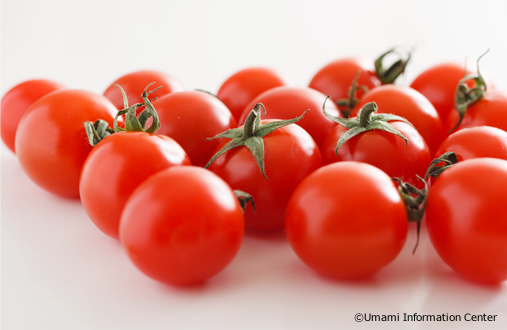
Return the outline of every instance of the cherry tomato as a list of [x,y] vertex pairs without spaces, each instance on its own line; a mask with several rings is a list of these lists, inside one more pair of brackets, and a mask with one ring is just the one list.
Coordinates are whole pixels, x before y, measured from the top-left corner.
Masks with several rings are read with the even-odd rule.
[[117,111],[108,99],[100,95],[88,91],[63,89],[51,93],[41,98],[29,107],[20,121],[16,135],[15,145],[20,164],[28,176],[38,185],[49,192],[66,197],[79,197],[79,179],[82,166],[92,147],[87,140],[87,135],[84,126],[84,122],[102,119],[112,126],[114,116]]
[[201,282],[218,273],[230,263],[240,248],[244,231],[244,218],[239,204],[231,188],[221,179],[210,171],[198,167],[184,166],[169,168],[151,176],[134,190],[127,202],[121,218],[120,229],[120,240],[132,262],[144,273],[154,279],[168,284],[187,285]]
[[210,159],[221,140],[217,139],[208,141],[206,139],[214,136],[223,131],[237,126],[236,121],[226,106],[217,98],[209,94],[198,91],[184,91],[173,93],[166,95],[155,101],[158,115],[161,123],[161,127],[156,133],[169,136],[174,139],[181,145],[188,155],[193,165],[204,166]]
[[[337,60],[330,63],[325,66],[316,73],[309,83],[309,87],[319,91],[326,95],[330,95],[332,100],[335,101],[348,98],[348,93],[353,81],[360,70],[360,74],[357,81],[358,86],[364,86],[371,90],[381,85],[381,81],[377,76],[373,61],[367,58],[355,57],[350,57]],[[360,99],[364,94],[363,89],[357,89],[357,98]]]
[[[323,104],[326,99],[326,95],[309,88],[284,87],[286,86],[271,89],[254,98],[251,103],[247,105],[239,121],[240,125],[244,123],[250,111],[258,102],[262,103],[266,107],[267,111],[263,118],[266,119],[293,119],[300,115],[306,110],[311,109],[297,124],[307,131],[320,147],[328,134],[337,124],[325,117],[322,111]],[[325,108],[329,113],[335,116],[340,116],[338,110],[334,104],[328,103]]]
[[[480,126],[489,126],[498,128],[507,131],[507,94],[500,91],[488,91],[483,98],[467,108],[466,113],[461,123],[457,128],[457,130],[469,127]],[[448,121],[448,130],[454,129],[459,119],[458,111],[454,110],[449,113]]]
[[414,80],[411,84],[410,87],[418,91],[422,94],[432,103],[442,120],[446,121],[449,114],[454,108],[456,89],[461,79],[473,72],[468,70],[465,72],[464,64],[450,63],[442,63],[429,68],[424,71],[418,76]]
[[404,204],[391,178],[382,171],[368,164],[355,162],[342,162],[322,167],[304,179],[294,192],[287,206],[286,221],[287,236],[292,247],[300,259],[311,268],[324,275],[341,279],[354,279],[366,277],[376,272],[394,260],[401,250],[406,239],[408,221]]
[[507,160],[507,132],[497,128],[486,126],[479,126],[477,127],[465,128],[450,135],[440,146],[435,154],[436,157],[450,151],[454,152],[456,154],[458,161],[482,157],[500,158],[501,159]]
[[28,108],[32,104],[43,96],[57,90],[65,88],[63,85],[52,81],[40,79],[42,80],[29,80],[21,83],[15,86],[4,95],[1,101],[1,137],[5,145],[15,154],[15,135],[21,118]]
[[89,217],[98,228],[107,235],[114,238],[118,238],[120,217],[126,201],[134,189],[149,176],[159,171],[175,165],[191,165],[188,157],[183,149],[171,138],[161,135],[155,135],[144,132],[119,132],[106,137],[95,146],[84,164],[80,180],[80,195],[85,210]]
[[[183,91],[184,89],[183,85],[173,77],[162,72],[150,70],[144,70],[130,73],[123,76],[114,81],[106,90],[103,94],[120,110],[124,108],[123,98],[120,89],[115,84],[120,85],[125,91],[128,97],[130,104],[143,103],[141,95],[142,92],[146,86],[154,82],[156,86],[161,86],[161,88],[152,94],[150,98],[159,97],[177,91]],[[144,109],[140,106],[138,109],[138,113]]]
[[268,90],[275,87],[282,86],[291,85],[290,80],[281,73],[272,69],[261,67],[252,67],[237,72],[228,78],[221,86],[217,95],[227,106],[236,120],[239,120],[245,108],[255,97]]
[[378,113],[391,113],[405,118],[412,123],[424,139],[428,146],[432,155],[448,134],[445,131],[439,116],[432,104],[420,93],[409,87],[393,85],[383,85],[372,90],[363,97],[355,107],[351,115],[353,116],[357,115],[358,110],[362,108],[365,104],[374,101],[378,106]]
[[430,239],[437,252],[447,265],[463,276],[479,282],[496,283],[507,280],[507,207],[506,209],[507,198],[505,193],[507,185],[507,161],[493,158],[478,158],[468,160],[457,164],[443,172],[434,183],[429,193],[426,210],[427,227]]
[[[284,228],[285,214],[286,205],[292,193],[300,181],[323,164],[319,149],[309,134],[297,125],[292,124],[275,130],[263,137],[265,172],[267,179],[263,176],[260,169],[248,147],[242,146],[228,151],[219,157],[208,168],[221,177],[234,189],[249,193],[254,199],[256,207],[256,214],[251,208],[247,208],[245,215],[245,223],[247,228],[264,231],[280,230]],[[229,141],[223,141],[216,151],[220,149]],[[263,124],[271,121],[262,120]]]
[[416,175],[423,177],[431,161],[431,156],[428,148],[424,140],[415,128],[404,122],[398,121],[388,122],[403,135],[407,138],[408,144],[401,138],[393,134],[377,129],[364,132],[353,137],[342,145],[339,149],[336,156],[336,147],[339,139],[348,129],[338,125],[329,135],[326,139],[321,149],[324,164],[328,164],[343,161],[355,161],[367,163],[377,167],[384,171],[391,177],[397,177],[417,187],[421,187],[421,182],[417,179]]

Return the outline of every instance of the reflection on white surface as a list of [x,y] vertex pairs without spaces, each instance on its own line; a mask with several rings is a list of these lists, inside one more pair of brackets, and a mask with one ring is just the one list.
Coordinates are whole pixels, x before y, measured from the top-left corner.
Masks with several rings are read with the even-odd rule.
[[[384,329],[413,328],[439,328],[443,325],[402,322],[403,314],[458,314],[463,316],[467,313],[499,315],[497,321],[479,325],[484,329],[500,329],[507,324],[507,282],[497,286],[483,286],[466,280],[457,275],[441,261],[432,247],[424,227],[419,247],[415,255],[410,254],[415,243],[415,226],[411,224],[408,240],[401,254],[394,262],[372,277],[361,281],[338,281],[320,276],[302,263],[292,251],[283,233],[261,234],[248,232],[241,249],[234,261],[221,273],[202,285],[188,288],[170,287],[156,282],[143,275],[131,264],[118,242],[102,234],[87,217],[79,202],[50,195],[33,184],[22,171],[14,156],[2,146],[2,159],[3,321],[7,329],[99,329],[116,329],[120,324],[122,329],[167,329],[168,321],[176,329],[300,329],[316,328],[329,329],[360,327],[354,320],[355,313],[388,315],[400,313],[402,321],[364,325],[369,328]],[[477,323],[463,321],[459,323],[445,323],[445,329],[477,329]]]

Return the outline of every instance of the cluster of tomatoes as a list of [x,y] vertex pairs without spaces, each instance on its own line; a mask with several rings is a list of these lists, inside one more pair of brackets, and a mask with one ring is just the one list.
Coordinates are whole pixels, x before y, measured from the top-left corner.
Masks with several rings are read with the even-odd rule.
[[430,239],[442,259],[457,272],[473,280],[494,283],[507,279],[507,94],[496,90],[480,74],[453,63],[440,64],[423,71],[408,87],[393,84],[409,62],[410,53],[384,69],[384,58],[396,52],[391,49],[376,60],[345,58],[330,63],[315,74],[307,88],[293,87],[288,79],[275,70],[256,67],[242,70],[227,78],[216,95],[197,90],[188,92],[175,78],[156,71],[138,71],[119,78],[101,95],[81,90],[73,90],[48,80],[29,80],[14,87],[2,97],[1,140],[17,155],[22,168],[37,185],[56,195],[80,199],[89,218],[104,234],[120,240],[132,262],[145,274],[164,283],[183,285],[204,281],[227,266],[239,250],[245,229],[261,231],[285,230],[291,246],[302,261],[319,273],[341,279],[365,278],[393,261],[406,241],[408,222],[426,220]]

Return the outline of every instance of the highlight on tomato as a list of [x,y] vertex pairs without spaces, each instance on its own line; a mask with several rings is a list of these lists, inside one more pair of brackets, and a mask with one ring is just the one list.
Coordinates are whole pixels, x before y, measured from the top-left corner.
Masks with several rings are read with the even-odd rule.
[[270,89],[281,86],[287,86],[292,85],[291,80],[282,73],[274,69],[263,67],[250,67],[236,72],[225,80],[220,87],[217,93],[217,97],[225,103],[238,122],[247,105],[251,103],[253,99],[262,93]]
[[360,101],[355,106],[351,114],[352,117],[356,116],[358,111],[366,104],[370,102],[375,102],[378,107],[377,113],[393,114],[405,118],[414,126],[424,139],[432,156],[438,147],[448,135],[437,112],[431,103],[420,93],[410,87],[394,85],[382,85],[366,93]]
[[2,97],[1,104],[1,114],[0,118],[1,136],[3,143],[15,154],[15,137],[20,120],[28,108],[36,101],[42,97],[56,90],[64,89],[66,87],[59,83],[43,79],[37,79],[33,80],[27,80],[13,87]]
[[[154,70],[142,70],[129,73],[120,77],[108,86],[103,95],[109,99],[115,105],[118,110],[124,109],[124,104],[122,92],[115,85],[121,85],[131,104],[142,104],[143,101],[141,93],[145,87],[152,83],[156,83],[160,88],[152,94],[152,100],[172,92],[181,91],[185,89],[182,83],[172,76],[163,72]],[[137,109],[139,115],[144,109],[141,107]]]
[[324,142],[321,149],[324,164],[345,161],[355,161],[367,163],[377,167],[385,172],[391,177],[397,177],[417,187],[422,187],[421,181],[417,178],[417,174],[422,177],[431,161],[431,156],[427,144],[415,128],[404,118],[391,114],[380,113],[375,114],[378,108],[375,102],[371,102],[364,105],[356,118],[344,118],[334,117],[328,114],[323,105],[323,111],[328,117],[339,124],[328,136]]
[[[113,131],[103,122],[89,122],[85,124],[90,142],[94,147],[84,164],[81,175],[79,190],[84,209],[91,220],[102,232],[111,237],[118,239],[121,213],[128,198],[137,186],[152,174],[172,166],[191,164],[187,155],[180,145],[171,138],[163,135],[154,134],[160,126],[157,114],[149,98],[148,85],[143,92],[143,98],[146,109],[136,118],[136,110],[141,104],[128,105],[127,97],[124,92],[125,109],[116,114]],[[122,114],[126,114],[125,129],[118,127],[117,120]],[[153,119],[151,126],[145,129],[145,125],[149,118]]]
[[19,161],[26,174],[39,186],[47,191],[60,196],[75,198],[79,197],[79,180],[82,167],[92,147],[87,141],[87,135],[83,127],[83,122],[103,119],[108,125],[112,125],[116,109],[107,98],[89,91],[61,89],[48,94],[36,101],[27,109],[20,122],[16,133],[15,146]]
[[284,228],[286,206],[291,194],[299,183],[307,176],[322,165],[322,158],[318,147],[310,135],[298,125],[291,125],[302,119],[304,115],[288,120],[261,120],[261,109],[267,112],[262,104],[256,104],[247,119],[244,126],[226,131],[213,138],[228,138],[221,143],[206,167],[226,181],[233,189],[247,192],[255,199],[256,213],[250,208],[245,213],[245,224],[247,228],[262,231],[269,231],[280,230]]
[[[306,110],[311,109],[297,124],[308,132],[317,144],[320,147],[329,133],[337,124],[326,117],[321,110],[322,105],[326,99],[326,95],[310,88],[303,88],[282,86],[267,91],[254,98],[246,108],[238,123],[243,124],[250,113],[251,109],[258,103],[262,103],[269,111],[262,117],[265,119],[292,119],[298,116]],[[328,106],[328,112],[334,116],[340,116],[338,109],[333,103]]]
[[145,274],[158,281],[174,285],[187,285],[199,283],[219,273],[231,262],[239,250],[244,235],[244,220],[241,208],[232,189],[219,177],[206,169],[190,166],[175,166],[152,175],[136,188],[126,202],[121,218],[120,227],[120,240],[131,261]]
[[426,209],[426,220],[428,233],[434,248],[445,263],[462,276],[478,282],[491,283],[497,283],[507,280],[507,215],[505,187],[507,187],[507,161],[493,158],[476,158],[457,163],[443,172],[434,183],[429,192]]
[[[366,92],[383,84],[392,84],[404,71],[411,57],[411,53],[402,54],[400,48],[392,48],[381,55],[374,61],[368,58],[360,57],[349,57],[336,60],[328,64],[322,68],[314,75],[309,84],[309,87],[319,91],[326,95],[330,95],[331,99],[337,104],[343,117],[348,118],[350,113],[357,103]],[[385,68],[385,57],[395,56],[399,58],[388,68]]]
[[216,148],[220,143],[221,139],[211,140],[206,139],[229,129],[237,127],[236,121],[229,110],[224,103],[214,96],[202,91],[182,91],[168,94],[163,96],[156,101],[156,108],[161,127],[156,133],[171,137],[185,150],[193,165],[204,167],[212,156]]
[[286,220],[286,233],[291,246],[298,257],[308,266],[322,275],[346,280],[363,278],[372,275],[393,261],[400,252],[405,242],[407,234],[407,215],[404,204],[391,178],[382,170],[365,163],[345,161],[324,166],[311,174],[301,182],[292,195],[287,207]]

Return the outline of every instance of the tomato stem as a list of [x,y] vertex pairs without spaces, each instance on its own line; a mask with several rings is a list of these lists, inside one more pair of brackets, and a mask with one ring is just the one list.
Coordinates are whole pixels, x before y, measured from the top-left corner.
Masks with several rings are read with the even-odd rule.
[[[459,114],[459,118],[458,122],[449,132],[449,133],[455,130],[461,123],[465,115],[468,108],[479,101],[485,96],[487,89],[487,85],[483,77],[480,72],[479,63],[482,57],[486,55],[489,51],[489,49],[477,59],[477,74],[466,75],[466,65],[465,68],[465,77],[461,79],[456,89],[455,96],[455,102],[454,107]],[[474,80],[475,86],[472,88],[469,87],[466,82],[471,80]]]
[[205,167],[207,168],[219,157],[228,151],[237,147],[246,146],[254,157],[255,160],[263,176],[267,179],[265,172],[264,157],[264,146],[263,137],[277,129],[297,122],[302,119],[304,115],[309,109],[305,111],[302,115],[296,118],[288,120],[279,120],[261,124],[261,110],[262,108],[265,115],[266,109],[262,103],[257,103],[249,114],[242,128],[229,129],[213,137],[206,139],[209,140],[220,138],[227,138],[231,139],[222,149],[215,153]]
[[[451,167],[458,162],[457,155],[453,152],[446,152],[439,157],[432,160],[425,175],[424,180],[426,180],[430,177],[436,178],[440,175],[446,170]],[[444,165],[439,165],[442,164]]]
[[233,190],[234,193],[239,202],[241,208],[244,214],[249,201],[251,204],[255,215],[256,211],[254,199],[251,195],[245,192],[238,190]]
[[[377,75],[383,84],[390,84],[394,83],[397,78],[405,71],[407,65],[411,58],[412,51],[406,51],[407,55],[405,57],[400,54],[400,47],[394,47],[379,56],[375,61],[375,67]],[[399,59],[392,64],[389,68],[385,69],[384,68],[383,62],[386,56],[391,54],[398,55]]]
[[357,89],[363,90],[365,94],[369,91],[368,87],[364,85],[357,86],[357,82],[361,72],[359,69],[356,75],[353,80],[348,92],[348,99],[341,99],[336,101],[335,104],[338,106],[342,116],[345,118],[349,118],[351,113],[356,105],[359,101],[357,97]]
[[417,240],[412,253],[414,254],[417,248],[419,243],[420,233],[420,223],[423,217],[425,212],[428,193],[428,187],[427,183],[424,179],[417,175],[417,178],[424,183],[424,189],[419,189],[408,183],[403,181],[398,178],[392,178],[398,185],[398,191],[401,197],[404,202],[407,214],[408,222],[417,222]]
[[329,114],[325,109],[325,103],[330,96],[328,95],[323,104],[322,108],[325,116],[331,120],[348,129],[350,129],[342,134],[338,140],[336,148],[336,155],[338,155],[339,148],[346,142],[357,135],[372,130],[382,130],[397,135],[405,141],[405,145],[408,145],[408,139],[391,125],[387,122],[395,120],[402,121],[412,126],[414,126],[404,118],[393,114],[374,114],[378,108],[376,102],[371,102],[366,104],[360,109],[356,118],[345,118],[335,117]]
[[[129,106],[127,96],[123,88],[119,85],[115,84],[120,90],[122,94],[125,108],[117,113],[114,119],[114,132],[127,131],[140,131],[154,134],[160,127],[160,121],[157,113],[151,102],[158,98],[149,99],[148,96],[162,87],[162,85],[148,92],[148,88],[156,82],[153,82],[146,86],[142,94],[143,103],[136,103]],[[125,115],[125,128],[118,127],[117,121],[120,115]],[[137,118],[137,108],[142,105],[145,109]],[[148,129],[144,129],[149,118],[153,118],[153,122]]]
[[[147,89],[155,83],[151,83],[143,90],[142,97],[145,103],[137,103],[130,106],[128,104],[128,98],[123,88],[119,85],[115,84],[121,91],[125,108],[117,112],[114,118],[113,128],[109,127],[107,122],[101,119],[97,120],[95,123],[91,122],[85,122],[84,124],[89,143],[94,146],[106,137],[116,132],[125,131],[141,131],[154,134],[160,127],[160,121],[157,113],[151,102],[155,100],[157,97],[150,99],[147,97],[161,87],[161,86],[148,92]],[[118,127],[118,118],[123,115],[125,115],[125,128]],[[137,118],[136,114],[136,109],[140,106],[147,108]],[[150,118],[154,118],[151,126],[147,129],[145,129],[146,122]]]
[[260,119],[261,117],[261,107],[263,110],[263,114],[267,113],[266,112],[264,105],[261,103],[257,103],[247,117],[244,124],[244,138],[247,138],[255,136],[256,129],[261,125]]
[[84,123],[85,128],[88,139],[90,144],[93,147],[106,137],[114,133],[114,129],[110,128],[108,123],[102,119],[98,119],[95,123],[89,121]]

